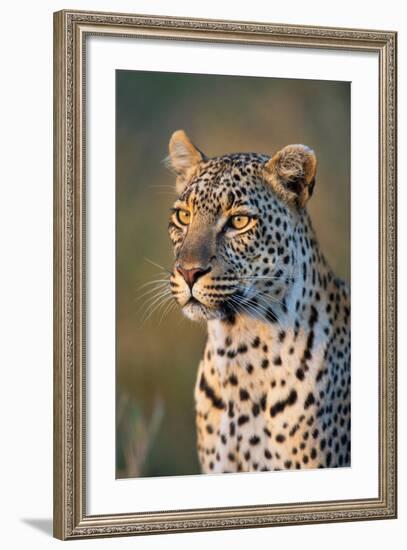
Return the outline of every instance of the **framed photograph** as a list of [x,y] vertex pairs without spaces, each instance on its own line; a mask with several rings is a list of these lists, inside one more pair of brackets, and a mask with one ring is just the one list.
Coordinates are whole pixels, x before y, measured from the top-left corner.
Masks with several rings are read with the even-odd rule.
[[54,535],[61,539],[396,518],[396,32],[329,28],[70,11],[60,11],[54,16],[54,239]]

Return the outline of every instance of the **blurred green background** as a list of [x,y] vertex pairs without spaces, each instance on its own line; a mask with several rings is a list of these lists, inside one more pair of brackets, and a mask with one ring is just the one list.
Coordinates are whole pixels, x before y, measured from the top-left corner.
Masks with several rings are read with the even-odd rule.
[[161,311],[143,323],[142,292],[141,285],[160,276],[160,268],[153,266],[148,260],[170,269],[172,253],[167,231],[169,210],[175,197],[173,190],[174,178],[162,162],[168,153],[168,142],[173,130],[184,129],[196,145],[209,157],[231,152],[251,151],[272,154],[289,143],[304,143],[315,150],[319,162],[315,191],[308,207],[323,251],[335,272],[349,282],[350,274],[350,84],[344,82],[276,79],[266,78],[127,71],[116,71],[116,242],[117,358],[116,477],[198,474],[199,466],[196,454],[193,391],[197,367],[205,341],[205,326],[187,321],[176,308],[161,320]]

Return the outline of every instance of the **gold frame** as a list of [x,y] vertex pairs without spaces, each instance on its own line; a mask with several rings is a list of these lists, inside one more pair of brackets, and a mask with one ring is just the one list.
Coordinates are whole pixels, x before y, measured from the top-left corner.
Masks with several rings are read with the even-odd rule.
[[[327,522],[395,518],[397,502],[396,445],[396,47],[397,37],[396,32],[282,25],[258,23],[72,11],[61,11],[54,14],[54,347],[54,535],[60,539],[256,527]],[[86,324],[85,303],[85,163],[84,86],[86,37],[93,34],[133,37],[270,45],[368,51],[377,53],[379,62],[379,316],[379,493],[378,498],[279,505],[251,506],[95,516],[86,515],[85,424],[85,328]]]

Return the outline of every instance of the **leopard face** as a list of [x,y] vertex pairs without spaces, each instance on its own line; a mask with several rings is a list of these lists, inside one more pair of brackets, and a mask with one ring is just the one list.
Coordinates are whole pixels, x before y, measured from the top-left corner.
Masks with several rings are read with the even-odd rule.
[[285,307],[284,299],[292,284],[296,268],[296,242],[293,230],[300,219],[302,206],[312,192],[316,163],[312,151],[303,146],[289,146],[273,157],[252,153],[238,153],[209,159],[193,146],[182,130],[172,135],[170,143],[170,163],[177,175],[177,188],[179,195],[173,207],[169,223],[169,235],[173,245],[175,258],[170,280],[171,292],[186,316],[194,320],[224,319],[243,311],[250,316],[267,319],[274,318],[278,310]]

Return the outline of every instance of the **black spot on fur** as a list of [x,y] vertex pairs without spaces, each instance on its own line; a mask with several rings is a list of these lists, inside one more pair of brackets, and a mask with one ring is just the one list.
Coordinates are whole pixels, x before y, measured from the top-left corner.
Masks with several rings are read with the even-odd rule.
[[214,390],[208,383],[203,373],[201,377],[199,386],[201,391],[203,391],[206,397],[211,401],[213,406],[218,409],[225,409],[225,404],[223,400],[218,396],[216,394]]
[[249,416],[247,415],[240,415],[238,418],[238,425],[241,426],[248,422],[249,422]]
[[284,400],[277,401],[275,404],[270,407],[270,414],[273,418],[274,417],[278,414],[284,411],[285,408],[294,404],[297,400],[297,393],[295,389],[292,389],[290,393],[286,399]]
[[307,409],[313,404],[315,403],[315,399],[313,394],[314,393],[310,392],[307,397],[304,403],[304,408]]

